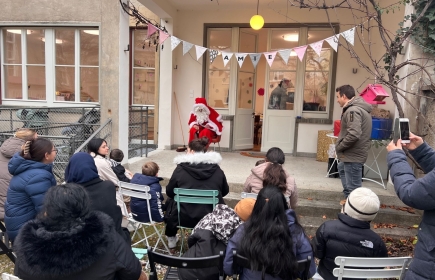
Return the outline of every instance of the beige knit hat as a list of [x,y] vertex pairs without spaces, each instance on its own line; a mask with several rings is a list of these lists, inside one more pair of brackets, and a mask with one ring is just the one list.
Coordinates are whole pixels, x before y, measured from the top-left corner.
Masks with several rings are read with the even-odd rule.
[[241,199],[236,205],[234,209],[234,210],[240,218],[243,222],[244,221],[248,220],[252,213],[254,206],[256,202],[256,199],[250,198],[243,198],[245,199]]
[[347,215],[358,220],[365,221],[372,221],[376,216],[379,210],[380,206],[380,202],[378,196],[371,190],[367,188],[363,187],[359,187],[351,192],[346,201],[344,211]]

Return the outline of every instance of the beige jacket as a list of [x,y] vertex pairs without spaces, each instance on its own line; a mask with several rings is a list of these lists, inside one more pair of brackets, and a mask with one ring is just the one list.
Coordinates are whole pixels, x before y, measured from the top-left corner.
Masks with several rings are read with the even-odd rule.
[[[255,167],[251,169],[251,173],[246,180],[244,187],[244,192],[254,193],[258,193],[263,187],[263,175],[266,168],[270,163],[266,162]],[[285,170],[286,176],[286,182],[287,188],[285,194],[286,198],[289,197],[289,206],[291,209],[295,209],[297,205],[298,198],[297,187],[294,178],[290,176],[290,174]]]

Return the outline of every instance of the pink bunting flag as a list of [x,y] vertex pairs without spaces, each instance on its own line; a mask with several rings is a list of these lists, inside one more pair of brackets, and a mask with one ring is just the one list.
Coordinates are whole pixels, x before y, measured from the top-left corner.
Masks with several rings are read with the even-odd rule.
[[150,37],[158,30],[157,27],[149,23],[148,22],[147,37],[148,38]]
[[163,43],[170,35],[160,30],[159,31],[159,43],[162,44],[163,44]]
[[319,56],[320,56],[322,48],[323,42],[323,40],[310,44],[310,46],[318,55]]
[[297,47],[298,48],[293,48],[293,51],[296,53],[300,60],[302,62],[305,52],[308,46],[306,44],[305,46]]
[[270,67],[271,67],[276,55],[277,51],[273,52],[269,52],[263,53]]

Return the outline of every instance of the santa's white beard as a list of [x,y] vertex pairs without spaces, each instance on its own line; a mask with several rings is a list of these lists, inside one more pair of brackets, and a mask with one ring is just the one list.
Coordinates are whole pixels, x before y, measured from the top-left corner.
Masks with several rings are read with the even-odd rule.
[[200,124],[204,124],[202,123],[207,122],[209,121],[209,117],[206,111],[203,110],[202,112],[198,110],[195,110],[195,113],[196,119],[199,125]]

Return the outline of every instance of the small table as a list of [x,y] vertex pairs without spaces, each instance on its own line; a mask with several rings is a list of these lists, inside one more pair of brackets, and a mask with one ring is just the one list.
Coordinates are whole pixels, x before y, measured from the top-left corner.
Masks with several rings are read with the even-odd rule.
[[[377,159],[383,150],[381,148],[380,150],[376,152],[375,149],[375,145],[372,144],[375,142],[382,141],[384,140],[371,139],[371,142],[370,149],[373,155],[373,160],[370,164],[368,163],[364,163],[364,167],[368,168],[370,170],[378,176],[379,176],[380,182],[370,178],[366,178],[364,177],[361,179],[365,180],[370,181],[379,185],[386,189],[386,185],[384,183]],[[334,164],[339,161],[336,153],[335,152],[335,157],[333,162],[326,175],[327,178],[330,175],[336,174],[338,172],[330,173],[330,172]],[[335,137],[333,133],[329,133],[325,135],[330,138],[333,145],[334,143],[335,145],[335,141],[338,137],[336,135]],[[368,171],[363,174],[366,175]]]

